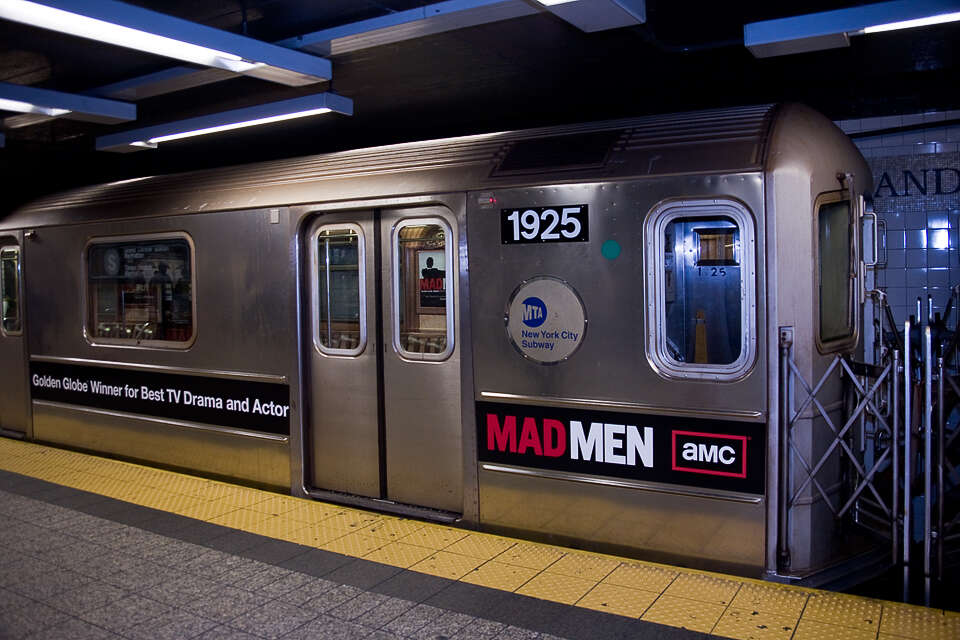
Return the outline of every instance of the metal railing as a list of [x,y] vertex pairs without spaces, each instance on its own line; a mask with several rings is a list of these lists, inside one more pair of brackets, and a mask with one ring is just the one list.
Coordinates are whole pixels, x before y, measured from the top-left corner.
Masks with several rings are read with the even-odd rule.
[[[891,330],[878,353],[879,365],[859,364],[846,355],[835,356],[821,375],[809,383],[795,360],[792,327],[780,328],[780,466],[778,502],[778,573],[790,573],[791,550],[790,526],[796,510],[815,501],[825,504],[837,522],[868,532],[874,546],[889,544],[889,566],[902,566],[902,598],[931,604],[936,598],[949,597],[942,585],[947,574],[960,568],[960,347],[960,331],[945,327],[955,300],[960,300],[960,285],[954,291],[943,319],[934,313],[929,297],[925,315],[921,300],[917,300],[917,312],[897,330],[887,305],[878,325],[881,336],[884,316]],[[841,408],[834,400],[842,387],[846,400]],[[882,292],[875,297],[885,305]]]
[[[936,323],[928,297],[927,324],[913,328],[913,318],[904,323],[904,340],[909,358],[905,363],[900,381],[906,399],[915,398],[916,407],[905,401],[903,420],[906,426],[904,450],[903,554],[903,598],[910,601],[912,588],[911,571],[920,571],[922,563],[923,602],[928,605],[941,594],[945,572],[960,566],[960,445],[960,390],[956,367],[948,364],[957,353],[956,330],[952,339],[941,323]],[[913,524],[910,517],[922,509],[922,521]],[[922,303],[918,298],[918,315]]]

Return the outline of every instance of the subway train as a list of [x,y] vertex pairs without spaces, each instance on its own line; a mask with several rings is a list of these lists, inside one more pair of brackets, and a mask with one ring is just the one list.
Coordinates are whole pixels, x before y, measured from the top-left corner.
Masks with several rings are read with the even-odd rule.
[[[814,491],[786,525],[777,520],[781,457],[778,330],[791,326],[797,368],[814,376],[839,354],[861,351],[865,195],[873,192],[869,168],[855,146],[828,119],[803,105],[787,104],[731,108],[419,142],[89,186],[34,202],[0,218],[3,312],[0,334],[0,426],[3,434],[273,488],[302,496],[553,542],[760,576],[777,573],[776,543],[789,525],[795,571],[815,571],[835,558],[835,525]],[[842,405],[840,384],[822,402]],[[799,439],[796,448],[822,446]]]

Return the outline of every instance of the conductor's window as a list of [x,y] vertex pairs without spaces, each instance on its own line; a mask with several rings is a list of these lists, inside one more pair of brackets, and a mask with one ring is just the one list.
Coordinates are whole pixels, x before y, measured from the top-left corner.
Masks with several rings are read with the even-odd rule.
[[0,248],[0,296],[2,300],[2,333],[6,335],[19,335],[21,331],[20,292],[20,249],[14,246]]
[[87,249],[87,334],[94,342],[106,344],[135,344],[145,346],[162,346],[185,347],[192,343],[194,336],[194,277],[192,244],[185,235],[159,236],[91,241]]
[[856,277],[854,235],[851,231],[854,225],[849,200],[838,199],[844,194],[838,192],[821,196],[817,204],[817,222],[819,318],[818,346],[822,352],[834,351],[849,347],[856,339]]
[[366,341],[365,305],[363,295],[365,278],[364,243],[361,227],[354,224],[321,226],[316,237],[317,298],[318,302],[316,336],[317,344],[321,352],[338,355],[358,355],[364,350]]
[[652,212],[647,221],[648,357],[656,369],[666,377],[729,380],[741,377],[752,365],[755,352],[755,313],[754,232],[751,216],[740,203],[719,201],[702,202],[692,201],[665,205]]
[[453,351],[453,322],[454,312],[452,283],[455,282],[456,268],[452,250],[450,229],[442,219],[432,218],[404,220],[394,229],[394,292],[395,347],[406,358],[418,360],[443,360]]

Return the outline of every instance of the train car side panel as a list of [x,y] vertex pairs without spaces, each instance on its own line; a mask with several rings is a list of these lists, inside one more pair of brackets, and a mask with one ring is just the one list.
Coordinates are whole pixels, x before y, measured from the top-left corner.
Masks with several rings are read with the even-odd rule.
[[[757,280],[751,285],[758,296],[764,291],[762,181],[758,175],[658,178],[641,182],[561,186],[493,191],[498,205],[470,211],[471,277],[485,286],[473,289],[472,318],[476,358],[475,368],[478,399],[495,399],[507,394],[546,403],[573,400],[634,404],[635,410],[689,413],[691,396],[696,398],[698,412],[758,420],[766,410],[766,396],[762,382],[766,374],[765,358],[757,354],[737,381],[719,384],[706,380],[675,381],[657,373],[646,360],[645,236],[642,227],[649,213],[662,201],[729,199],[745,204],[758,243],[752,254]],[[538,276],[552,276],[565,282],[581,297],[587,325],[575,352],[556,364],[547,366],[518,352],[503,321],[511,294],[525,281]],[[501,241],[501,217],[507,210],[578,205],[589,204],[589,240],[585,242],[506,244]],[[735,277],[707,267],[700,276],[705,280]],[[756,354],[766,353],[765,337],[759,331],[749,338],[756,343]],[[704,322],[722,324],[726,318],[707,311]],[[763,307],[756,309],[756,327],[765,326]],[[529,334],[541,331],[541,327],[526,326]]]
[[[490,528],[527,532],[549,540],[590,540],[597,545],[663,559],[694,558],[703,565],[758,573],[764,562],[766,427],[766,313],[756,302],[765,292],[763,183],[760,174],[664,177],[632,182],[495,190],[488,193],[495,207],[470,197],[471,277],[484,286],[472,290],[472,330],[474,335],[481,523]],[[682,376],[656,370],[648,354],[648,310],[683,299],[692,304],[656,328],[672,339],[668,356]],[[671,246],[651,260],[650,217],[673,207],[664,239]],[[677,281],[652,287],[648,271],[662,269]],[[577,234],[576,209],[587,209],[588,236]],[[553,220],[553,210],[560,214],[557,228],[544,230]]]
[[34,436],[38,439],[276,486],[290,486],[290,381],[287,354],[295,350],[295,328],[286,210],[256,210],[39,229],[31,240],[28,270],[34,285],[28,293],[36,329],[30,335],[32,401],[35,407]]

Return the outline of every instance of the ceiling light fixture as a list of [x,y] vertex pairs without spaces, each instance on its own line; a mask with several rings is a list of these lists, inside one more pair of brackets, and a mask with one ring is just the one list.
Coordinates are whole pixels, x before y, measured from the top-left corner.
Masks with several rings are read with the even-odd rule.
[[150,145],[154,145],[164,142],[248,127],[322,114],[331,112],[331,108],[324,107],[289,113],[212,126],[186,131],[152,137],[145,142]]
[[55,117],[71,113],[69,109],[54,108],[41,106],[26,102],[4,98],[0,98],[0,110],[17,112],[22,113],[32,113]]
[[638,25],[646,22],[646,0],[536,0],[549,12],[570,23],[579,29],[586,32],[593,32]]
[[218,68],[292,86],[309,84],[330,79],[332,70],[329,61],[312,55],[277,46],[113,0],[3,0],[0,4],[0,18],[210,67]]
[[328,92],[212,114],[98,137],[96,141],[96,150],[124,152],[156,148],[158,144],[169,141],[227,131],[332,112],[349,115],[353,113],[353,100]]
[[957,21],[960,21],[960,12],[954,12],[920,18],[865,27],[862,32],[866,34],[876,33],[909,28],[914,28],[934,25]]
[[960,20],[960,0],[894,0],[817,13],[751,23],[744,25],[744,45],[758,58],[808,52],[850,46],[850,37],[893,30],[918,27]]
[[0,82],[0,111],[12,111],[22,113],[40,114],[55,117],[65,117],[70,119],[110,124],[129,121],[136,119],[136,106],[129,103],[26,86]]

